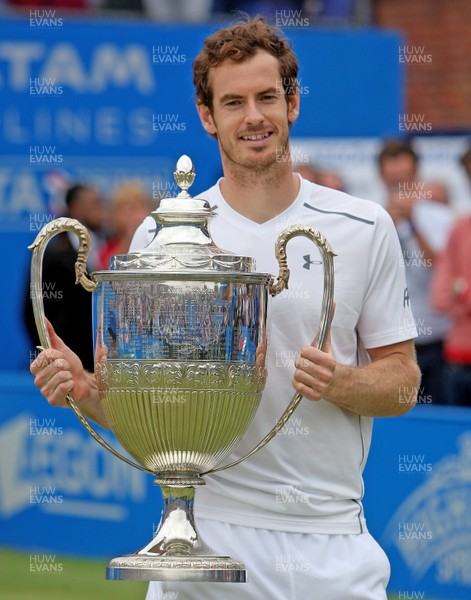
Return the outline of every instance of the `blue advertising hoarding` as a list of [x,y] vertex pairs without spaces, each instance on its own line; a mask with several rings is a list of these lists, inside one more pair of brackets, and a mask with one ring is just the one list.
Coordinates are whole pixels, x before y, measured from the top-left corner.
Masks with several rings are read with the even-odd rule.
[[471,412],[466,408],[420,405],[402,418],[375,419],[373,442],[365,473],[365,512],[369,529],[387,553],[392,571],[389,589],[401,598],[412,598],[454,600],[468,600],[471,596]]
[[[135,469],[115,457],[95,441],[70,411],[49,407],[33,385],[31,376],[0,372],[0,456],[0,545],[24,550],[110,558],[117,555],[138,550],[151,538],[160,518],[161,498],[160,489],[153,486],[153,477]],[[98,428],[107,441],[123,452],[110,433]]]
[[[137,550],[146,544],[156,530],[160,516],[161,496],[159,488],[153,485],[153,477],[125,464],[96,443],[70,411],[49,407],[34,386],[30,374],[1,372],[0,380],[0,545],[35,553],[61,553],[95,557],[107,561],[115,556]],[[392,569],[389,591],[402,599],[416,598],[424,600],[468,600],[471,596],[470,564],[471,560],[471,410],[421,405],[403,417],[376,419],[372,445],[365,473],[365,513],[369,529],[387,553]],[[108,441],[122,451],[109,433],[98,429]]]

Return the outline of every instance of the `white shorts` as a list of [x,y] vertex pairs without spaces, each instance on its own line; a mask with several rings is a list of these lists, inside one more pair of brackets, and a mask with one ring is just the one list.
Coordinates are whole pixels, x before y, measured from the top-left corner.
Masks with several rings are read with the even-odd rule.
[[202,583],[150,582],[146,600],[342,600],[387,600],[386,589],[390,573],[390,566],[386,555],[369,533],[354,535],[334,535],[290,533],[238,526],[199,518],[198,527],[204,540],[217,552],[243,561],[247,569],[247,583]]

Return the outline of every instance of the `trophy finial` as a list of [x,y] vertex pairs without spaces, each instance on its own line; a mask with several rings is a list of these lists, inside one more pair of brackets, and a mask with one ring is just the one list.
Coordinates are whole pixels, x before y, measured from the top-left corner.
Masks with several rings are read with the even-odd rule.
[[189,198],[191,197],[187,190],[193,183],[196,175],[192,161],[187,155],[182,155],[177,162],[174,174],[175,181],[182,191],[176,196],[180,198]]

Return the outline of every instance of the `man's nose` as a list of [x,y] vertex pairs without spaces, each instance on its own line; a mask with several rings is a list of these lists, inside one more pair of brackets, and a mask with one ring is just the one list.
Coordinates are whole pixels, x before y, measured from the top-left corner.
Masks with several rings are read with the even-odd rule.
[[254,100],[247,102],[245,117],[245,122],[249,124],[259,124],[264,121],[264,117],[256,101]]

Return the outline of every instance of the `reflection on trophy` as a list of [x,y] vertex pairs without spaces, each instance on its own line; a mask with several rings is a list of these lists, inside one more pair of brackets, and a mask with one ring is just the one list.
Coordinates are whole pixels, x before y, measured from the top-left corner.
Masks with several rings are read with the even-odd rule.
[[71,230],[79,237],[80,245],[76,266],[77,282],[93,293],[95,369],[102,404],[110,427],[122,446],[136,462],[114,450],[89,424],[69,394],[68,403],[91,435],[115,455],[137,468],[153,475],[163,494],[163,509],[159,528],[153,539],[141,550],[112,560],[107,571],[107,579],[245,582],[245,564],[228,556],[217,556],[200,538],[193,515],[195,488],[204,484],[204,475],[229,467],[247,458],[267,443],[284,425],[303,397],[296,393],[275,426],[255,448],[237,462],[221,466],[245,434],[257,410],[265,383],[266,327],[268,294],[275,295],[287,287],[289,274],[286,256],[286,244],[293,236],[304,235],[316,243],[323,257],[324,271],[324,291],[322,313],[316,340],[319,349],[324,345],[332,316],[333,290],[333,252],[324,237],[312,227],[297,225],[290,227],[279,236],[275,251],[281,269],[277,281],[269,274],[255,272],[254,260],[222,250],[215,245],[208,232],[208,220],[213,214],[207,201],[191,197],[187,191],[195,176],[191,160],[184,155],[177,163],[175,179],[182,191],[174,198],[163,199],[152,215],[157,223],[157,234],[146,248],[112,258],[109,270],[96,272],[89,279],[85,266],[90,244],[88,231],[76,220],[65,218],[56,219],[43,228],[32,245],[32,295],[35,318],[42,346],[50,347],[42,299],[42,259],[47,242],[58,233]]

